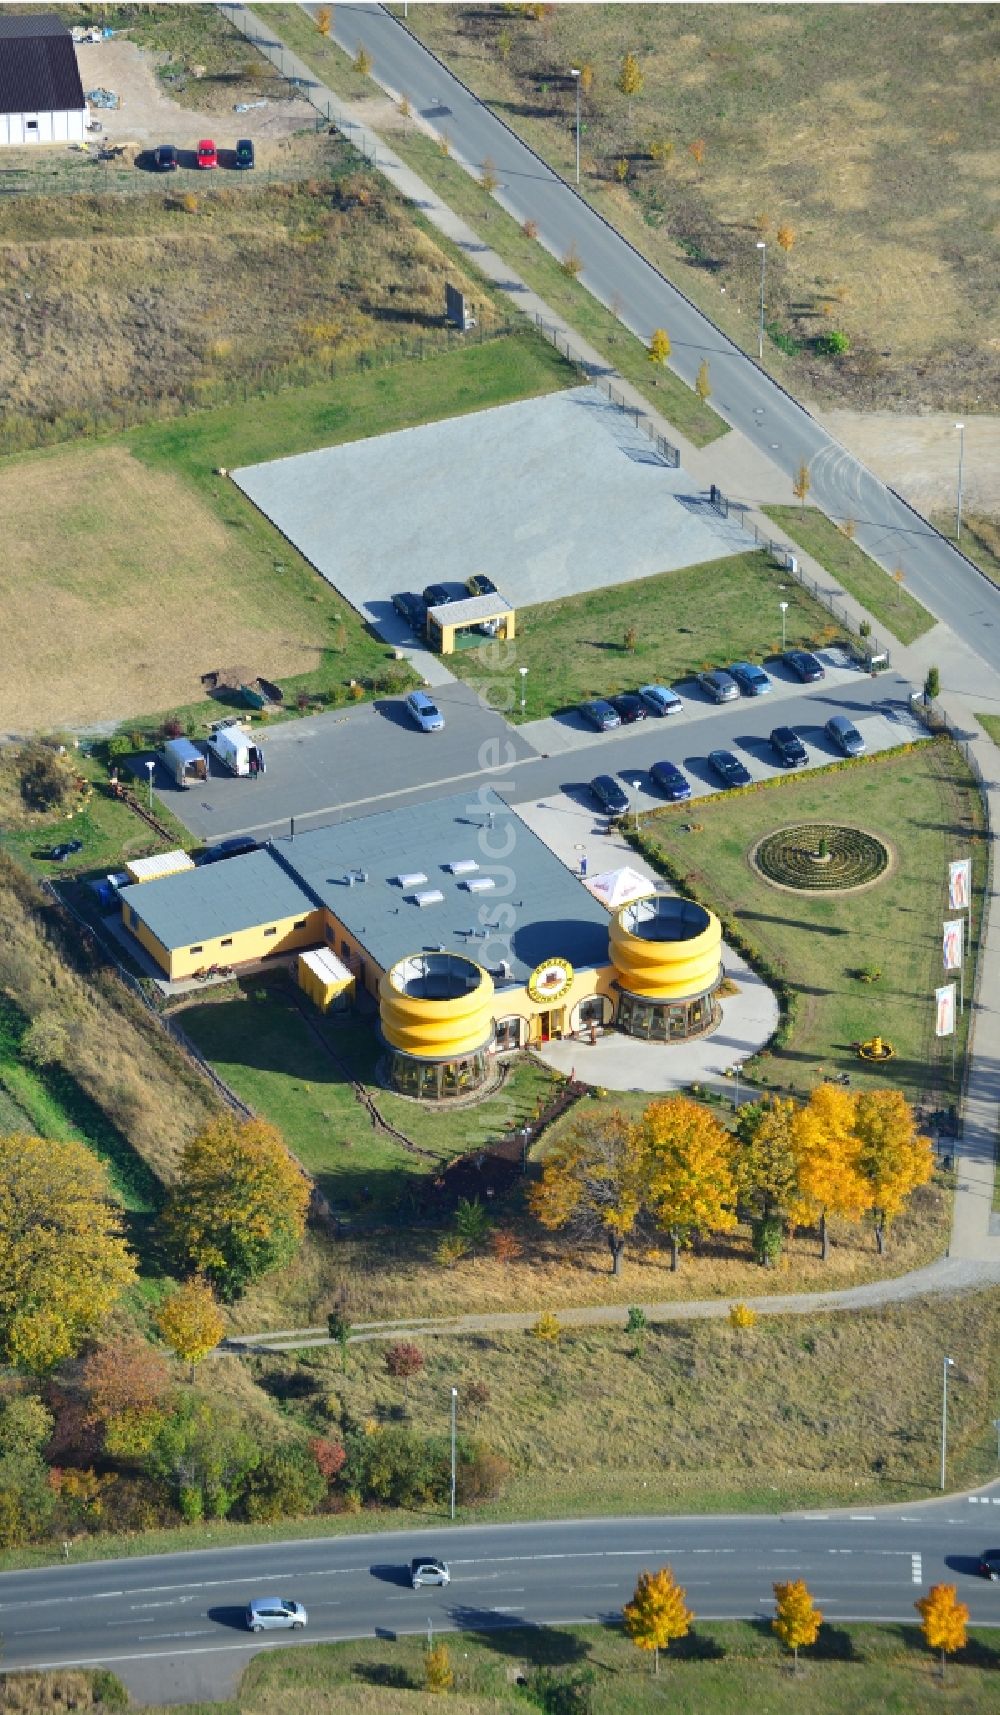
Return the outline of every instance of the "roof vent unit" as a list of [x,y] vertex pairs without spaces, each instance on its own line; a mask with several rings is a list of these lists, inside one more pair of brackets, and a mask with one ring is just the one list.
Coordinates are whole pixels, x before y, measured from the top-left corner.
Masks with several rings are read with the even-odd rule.
[[396,879],[400,887],[404,889],[412,889],[426,883],[428,878],[424,872],[412,872],[410,873],[401,873]]
[[510,961],[503,959],[496,968],[495,974],[500,980],[509,981],[512,975],[512,967]]
[[465,880],[461,885],[471,893],[484,892],[495,888],[495,877],[480,876]]
[[444,896],[440,890],[433,889],[415,893],[413,897],[415,904],[422,909],[443,902]]
[[444,866],[451,874],[458,876],[469,874],[478,870],[479,866],[477,860],[471,858],[451,861]]
[[367,872],[360,870],[352,870],[347,872],[346,879],[347,885],[351,887],[366,884],[369,878]]

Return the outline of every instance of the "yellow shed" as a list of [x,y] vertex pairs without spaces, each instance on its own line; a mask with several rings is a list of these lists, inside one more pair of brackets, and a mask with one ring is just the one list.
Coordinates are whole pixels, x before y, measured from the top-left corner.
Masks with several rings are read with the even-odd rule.
[[350,969],[325,947],[300,953],[297,963],[298,984],[321,1011],[326,1012],[332,1007],[338,1009],[345,1007],[353,1001],[355,979]]
[[486,639],[509,641],[516,637],[515,609],[500,593],[476,596],[430,608],[427,615],[427,639],[433,649],[444,655],[452,654],[458,648],[479,645]]
[[125,863],[125,869],[131,881],[137,883],[146,883],[195,868],[193,861],[187,853],[180,849],[169,852],[156,854],[148,857],[134,859]]

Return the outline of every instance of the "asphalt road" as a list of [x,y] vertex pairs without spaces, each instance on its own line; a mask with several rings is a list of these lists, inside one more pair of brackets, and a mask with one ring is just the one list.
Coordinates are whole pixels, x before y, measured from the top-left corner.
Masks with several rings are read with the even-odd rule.
[[[912,737],[908,683],[892,672],[873,679],[855,670],[828,666],[826,681],[807,688],[775,668],[773,693],[727,705],[712,705],[694,684],[682,686],[686,705],[681,715],[648,720],[604,735],[585,728],[575,713],[547,724],[553,742],[547,755],[539,727],[513,729],[460,681],[434,690],[447,724],[442,734],[422,734],[412,725],[400,699],[386,699],[343,714],[318,716],[264,730],[267,774],[256,781],[235,778],[214,765],[210,782],[180,791],[158,766],[154,783],[163,803],[196,835],[211,841],[246,832],[259,839],[286,832],[292,815],[299,830],[377,813],[489,783],[514,805],[556,791],[587,798],[587,783],[598,772],[618,773],[626,782],[642,781],[634,802],[642,809],[664,802],[645,774],[651,762],[672,759],[688,773],[695,796],[720,790],[706,763],[709,749],[734,748],[756,779],[778,772],[766,738],[774,725],[792,724],[806,743],[812,767],[840,756],[821,729],[832,713],[843,712],[858,723],[871,751],[886,748]],[[140,779],[145,779],[141,756],[133,764]]]
[[[405,27],[377,5],[355,4],[332,8],[334,37],[353,57],[362,44],[371,56],[375,79],[404,94],[424,118],[449,136],[456,154],[476,165],[489,158],[495,163],[502,201],[519,220],[534,219],[546,244],[561,257],[574,245],[584,262],[582,280],[606,305],[614,302],[623,321],[645,342],[655,327],[667,327],[672,341],[671,367],[692,384],[703,357],[710,360],[714,408],[790,476],[806,460],[812,481],[810,500],[835,519],[855,519],[857,541],[889,570],[902,565],[909,589],[992,667],[1000,670],[1000,600],[991,583],[832,437],[806,411],[719,330],[449,72]],[[720,483],[725,487],[725,456],[720,452]]]
[[[0,1616],[5,1668],[101,1663],[122,1674],[136,1695],[160,1697],[196,1683],[199,1695],[223,1694],[252,1651],[262,1647],[424,1631],[429,1617],[435,1630],[485,1630],[525,1623],[605,1622],[617,1618],[642,1569],[671,1565],[699,1618],[770,1616],[773,1581],[802,1576],[829,1620],[915,1621],[913,1603],[935,1581],[955,1582],[976,1624],[1000,1625],[1000,1589],[976,1575],[978,1554],[1000,1542],[1000,1492],[992,1500],[960,1498],[895,1510],[782,1516],[609,1519],[431,1530],[418,1533],[311,1540],[9,1573],[0,1577]],[[243,1615],[250,1596],[293,1596],[309,1609],[310,1625],[303,1634],[276,1634],[263,1642],[247,1635]],[[413,1592],[406,1577],[409,1559],[417,1551],[443,1555],[453,1567],[450,1589]]]

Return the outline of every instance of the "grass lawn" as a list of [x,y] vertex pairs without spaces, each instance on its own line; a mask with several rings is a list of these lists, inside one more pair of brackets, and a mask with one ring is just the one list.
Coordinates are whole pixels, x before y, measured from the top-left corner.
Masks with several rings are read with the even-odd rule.
[[[993,583],[1000,584],[1000,519],[986,515],[962,515],[962,534],[959,546],[964,554],[974,561]],[[931,514],[931,521],[949,540],[954,541],[955,521],[954,511],[935,513]]]
[[388,431],[550,390],[575,380],[575,373],[537,337],[526,333],[373,370],[356,370],[307,388],[281,391],[265,403],[235,405],[141,428],[125,438],[16,457],[0,465],[0,499],[11,535],[0,584],[6,622],[7,666],[0,695],[0,731],[38,730],[110,719],[128,724],[147,711],[176,712],[198,724],[219,714],[218,704],[205,701],[199,675],[235,664],[278,681],[292,705],[300,691],[333,703],[346,701],[350,678],[369,684],[391,670],[403,688],[413,681],[407,666],[389,667],[392,653],[235,488],[213,471]]
[[[727,424],[668,368],[654,373],[643,342],[630,333],[618,319],[563,269],[560,262],[522,229],[472,177],[411,122],[398,117],[391,126],[391,145],[403,161],[415,171],[559,314],[645,395],[649,402],[693,444],[702,447],[727,432]],[[360,104],[372,98],[373,85],[354,71],[347,58],[334,43],[319,36],[309,20],[298,8],[276,5],[269,12],[275,31],[340,95]],[[384,103],[371,119],[373,129],[386,131]]]
[[[798,1715],[805,1706],[815,1715],[873,1715],[905,1710],[911,1715],[936,1715],[944,1707],[958,1715],[986,1715],[1000,1707],[996,1634],[986,1629],[972,1632],[966,1650],[953,1659],[944,1691],[937,1676],[936,1658],[927,1652],[915,1627],[825,1624],[814,1647],[802,1653],[799,1673],[792,1674],[788,1657],[766,1622],[697,1622],[698,1594],[691,1592],[696,1624],[687,1639],[671,1644],[655,1677],[646,1653],[637,1651],[618,1626],[467,1630],[434,1638],[447,1644],[456,1681],[444,1704],[458,1715],[518,1715],[537,1706],[511,1680],[542,1666],[567,1679],[583,1667],[594,1671],[593,1715],[660,1715],[666,1708],[678,1715],[744,1715],[751,1709],[771,1715]],[[381,1639],[271,1651],[258,1655],[247,1669],[233,1702],[188,1706],[191,1715],[381,1715],[415,1714],[442,1706],[442,1698],[424,1691],[424,1637],[400,1635],[388,1642]]]
[[[796,394],[849,400],[865,408],[994,410],[1000,397],[1000,366],[990,338],[995,331],[996,230],[978,188],[1000,179],[1000,142],[992,119],[994,48],[989,10],[937,4],[921,7],[919,33],[906,12],[815,5],[800,13],[768,7],[643,6],[629,13],[626,33],[619,5],[558,6],[541,21],[498,8],[410,4],[407,23],[461,78],[568,180],[574,171],[575,93],[569,67],[591,67],[594,83],[582,101],[582,194],[735,340],[755,355],[760,263],[755,241],[766,241],[767,364]],[[616,87],[625,50],[636,54],[643,87],[629,98]],[[850,350],[838,360],[820,355],[819,341],[832,330],[846,334]],[[776,241],[783,226],[792,229],[789,251]]]
[[[756,1058],[753,1065],[770,1084],[803,1091],[823,1077],[847,1071],[855,1088],[889,1083],[915,1098],[954,1099],[949,1045],[933,1038],[933,991],[941,981],[940,927],[948,860],[970,853],[974,885],[973,938],[977,939],[981,920],[986,857],[980,796],[958,749],[945,739],[815,776],[795,774],[772,787],[699,804],[697,833],[683,831],[690,813],[657,812],[643,822],[648,855],[662,854],[699,899],[736,923],[744,937],[783,975],[794,997],[794,1020],[786,1045]],[[781,827],[811,820],[858,826],[881,837],[895,857],[894,868],[869,889],[836,895],[779,890],[763,880],[748,864],[748,853],[761,836]],[[877,1032],[892,1040],[897,1054],[886,1074],[860,1062],[850,1045]],[[854,973],[873,965],[882,971],[877,983],[863,984]],[[966,1016],[958,1037],[958,1075],[961,1079]]]
[[761,509],[817,561],[901,643],[910,644],[932,628],[937,620],[901,585],[895,583],[891,577],[818,509],[770,505]]
[[[56,880],[73,875],[102,876],[130,859],[169,849],[187,849],[199,843],[156,799],[155,817],[169,831],[169,840],[162,839],[121,800],[114,797],[107,786],[107,767],[83,745],[75,760],[80,774],[95,784],[86,806],[70,819],[26,812],[15,789],[11,769],[0,762],[0,846],[36,877]],[[47,855],[52,846],[70,839],[81,839],[84,849],[61,863],[52,862]]]
[[[222,1076],[252,1107],[275,1123],[337,1211],[387,1216],[402,1207],[427,1174],[436,1172],[451,1159],[515,1127],[534,1111],[536,1100],[552,1083],[551,1075],[533,1060],[520,1061],[498,1094],[472,1107],[449,1110],[417,1103],[381,1090],[374,1079],[380,1051],[373,1018],[306,1018],[283,983],[260,984],[249,978],[242,987],[250,997],[184,1008],[178,1021]],[[365,1109],[358,1102],[345,1072],[369,1087],[380,1113],[417,1146],[413,1152],[384,1132],[375,1130]],[[337,1058],[323,1052],[326,1041]]]
[[994,743],[1000,746],[1000,714],[979,712],[975,716]]
[[[519,610],[515,658],[509,668],[511,719],[520,719],[518,668],[527,666],[525,719],[535,719],[570,707],[593,696],[605,696],[650,682],[673,683],[704,667],[740,659],[761,660],[781,648],[780,601],[787,601],[787,645],[817,645],[839,635],[828,613],[762,551],[741,554]],[[488,644],[459,652],[448,659],[452,670],[475,686],[488,674],[491,688],[504,678],[495,665],[497,646]],[[627,648],[624,634],[630,626],[636,631],[635,650]],[[496,706],[501,706],[496,690],[490,691]]]

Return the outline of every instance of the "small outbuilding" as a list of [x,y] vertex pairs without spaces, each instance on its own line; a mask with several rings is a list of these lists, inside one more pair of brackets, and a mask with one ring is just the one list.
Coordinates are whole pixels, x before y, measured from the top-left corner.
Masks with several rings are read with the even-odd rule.
[[195,868],[194,862],[185,851],[178,849],[165,853],[159,853],[126,862],[125,869],[128,880],[133,883],[141,884],[162,879],[167,876],[181,873]]
[[162,756],[165,767],[179,787],[187,787],[194,781],[205,781],[208,776],[208,766],[206,756],[193,742],[186,738],[169,739],[163,746]]
[[515,637],[515,610],[502,594],[494,593],[443,604],[429,609],[426,624],[428,641],[432,648],[444,655],[453,653],[457,648],[474,646],[489,638],[509,641]]
[[67,27],[54,14],[14,14],[4,11],[0,16],[0,147],[84,141],[89,112],[83,91],[74,42]]
[[322,947],[299,954],[297,964],[298,985],[321,1011],[345,1009],[354,998],[355,978],[349,967],[327,948]]

